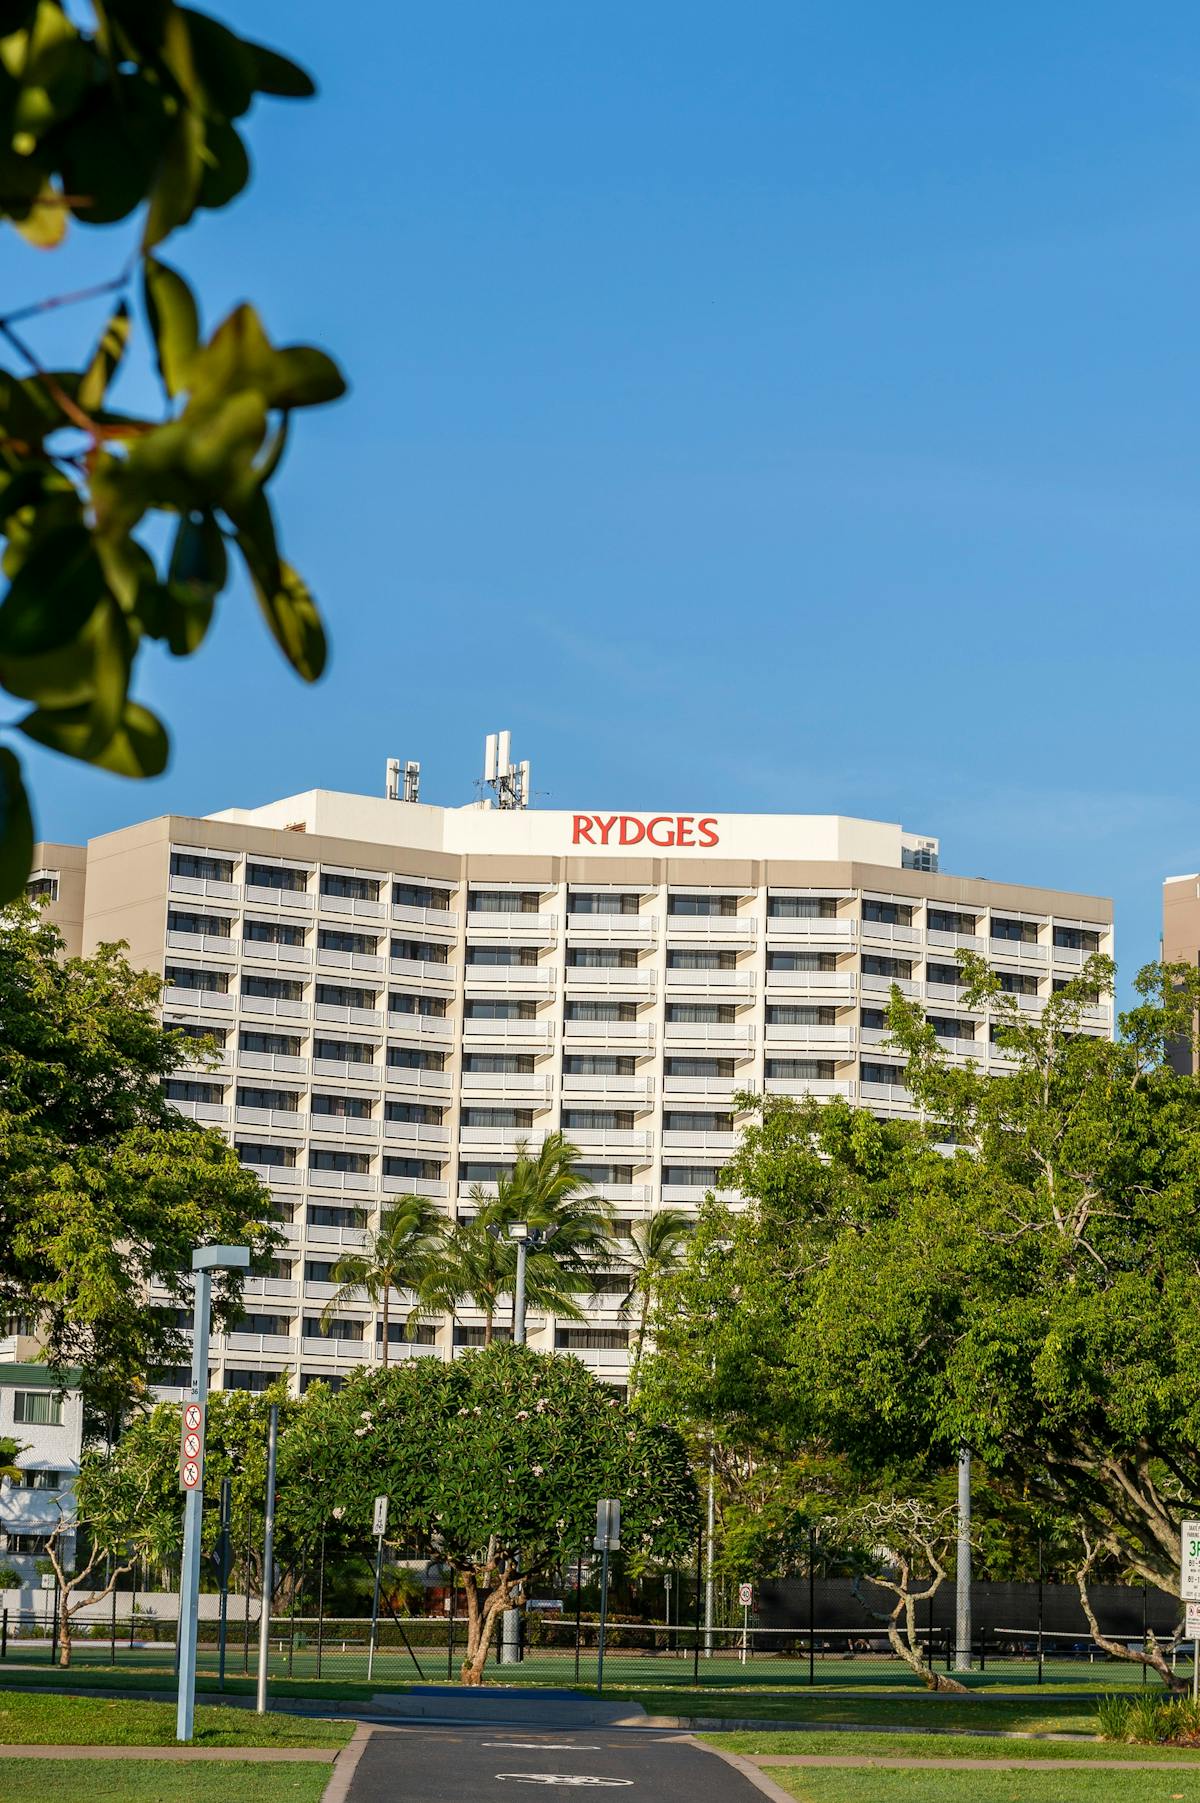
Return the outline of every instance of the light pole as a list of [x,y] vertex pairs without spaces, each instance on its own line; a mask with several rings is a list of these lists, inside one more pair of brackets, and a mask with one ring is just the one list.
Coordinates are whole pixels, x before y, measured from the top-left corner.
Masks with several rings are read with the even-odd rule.
[[972,1620],[971,1597],[971,1452],[964,1448],[959,1456],[956,1567],[956,1594],[955,1669],[961,1671],[971,1670]]
[[513,1314],[513,1344],[524,1345],[526,1340],[525,1323],[525,1301],[527,1253],[531,1230],[526,1222],[516,1222],[510,1225],[509,1233],[516,1245],[516,1265]]
[[189,1400],[184,1406],[180,1461],[180,1487],[186,1495],[179,1607],[180,1611],[177,1717],[177,1741],[189,1741],[193,1737],[198,1626],[198,1605],[203,1495],[203,1463],[208,1380],[208,1357],[212,1271],[217,1270],[247,1270],[251,1256],[247,1247],[209,1246],[193,1250],[194,1296],[193,1349]]

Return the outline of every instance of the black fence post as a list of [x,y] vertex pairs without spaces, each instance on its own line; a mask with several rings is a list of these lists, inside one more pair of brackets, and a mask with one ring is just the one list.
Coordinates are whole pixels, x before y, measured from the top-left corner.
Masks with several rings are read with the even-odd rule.
[[5,1659],[7,1655],[8,1629],[8,1610],[5,1606],[0,1613],[0,1659]]
[[1038,1546],[1037,1591],[1037,1682],[1040,1686],[1044,1681],[1044,1630],[1043,1589],[1043,1544],[1039,1537]]
[[247,1545],[244,1562],[244,1632],[243,1643],[244,1673],[249,1673],[250,1623],[251,1554],[251,1544]]
[[452,1681],[455,1620],[455,1574],[451,1566],[450,1578],[448,1624],[447,1671],[447,1682]]
[[695,1608],[693,1667],[695,1685],[699,1685],[700,1662],[700,1648],[701,1598],[703,1583],[703,1534],[701,1530],[697,1538]]
[[581,1546],[577,1559],[576,1607],[574,1679],[577,1685],[580,1678],[581,1639],[582,1589],[583,1548]]
[[[1143,1615],[1142,1628],[1142,1644],[1144,1654],[1147,1646],[1149,1632],[1148,1625],[1148,1611],[1147,1586],[1143,1582],[1142,1591]],[[1141,1675],[1141,1681],[1144,1686],[1148,1680],[1148,1666],[1143,1659]]]
[[135,1556],[132,1571],[131,1606],[129,1644],[130,1652],[134,1649],[136,1618],[136,1604],[138,1569],[138,1561]]
[[322,1526],[320,1541],[318,1577],[316,1660],[316,1677],[320,1679],[322,1670],[323,1620],[325,1563],[325,1530]]
[[809,1533],[808,1586],[809,1622],[808,1679],[811,1688],[815,1683],[815,1528],[810,1523]]

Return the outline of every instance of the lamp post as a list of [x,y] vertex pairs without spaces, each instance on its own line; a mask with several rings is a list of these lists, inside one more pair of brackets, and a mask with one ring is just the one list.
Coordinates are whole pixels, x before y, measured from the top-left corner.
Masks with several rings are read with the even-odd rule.
[[971,1452],[964,1448],[959,1456],[956,1583],[955,1670],[968,1672],[971,1668],[972,1624],[971,1591],[971,1533],[972,1529]]
[[207,1246],[193,1250],[194,1295],[193,1350],[189,1401],[184,1404],[180,1459],[180,1487],[186,1496],[179,1604],[180,1611],[177,1716],[176,1740],[187,1741],[193,1737],[198,1629],[198,1605],[203,1495],[203,1470],[212,1271],[247,1270],[251,1257],[247,1247]]
[[515,1221],[510,1227],[509,1232],[517,1247],[513,1315],[513,1344],[524,1345],[526,1340],[525,1323],[525,1300],[527,1253],[531,1235],[528,1223]]

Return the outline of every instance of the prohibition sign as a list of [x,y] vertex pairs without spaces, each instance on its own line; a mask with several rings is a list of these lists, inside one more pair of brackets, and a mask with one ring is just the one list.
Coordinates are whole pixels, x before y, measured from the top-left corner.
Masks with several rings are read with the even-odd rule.
[[199,1463],[193,1459],[185,1459],[181,1473],[181,1484],[186,1489],[195,1489],[199,1479]]
[[202,1407],[197,1403],[193,1402],[186,1405],[184,1412],[184,1425],[187,1430],[192,1431],[199,1430],[202,1420]]

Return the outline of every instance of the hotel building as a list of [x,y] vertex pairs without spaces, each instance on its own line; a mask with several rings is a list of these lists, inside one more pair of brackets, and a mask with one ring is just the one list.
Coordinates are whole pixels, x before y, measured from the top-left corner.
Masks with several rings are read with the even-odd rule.
[[[937,841],[882,822],[822,815],[568,813],[484,804],[452,808],[315,790],[264,806],[197,818],[166,816],[74,846],[40,845],[30,890],[45,897],[73,952],[125,940],[133,963],[163,976],[165,1021],[219,1045],[216,1068],[178,1073],[167,1090],[179,1110],[224,1132],[276,1197],[285,1242],[272,1275],[248,1281],[240,1330],[213,1341],[213,1386],[260,1388],[281,1372],[298,1388],[379,1356],[379,1319],[367,1301],[346,1304],[327,1328],[321,1322],[339,1255],[359,1246],[391,1196],[418,1191],[452,1215],[470,1209],[469,1191],[511,1164],[517,1145],[560,1127],[580,1150],[587,1174],[614,1209],[620,1234],[661,1206],[696,1208],[735,1146],[738,1091],[842,1097],[888,1117],[913,1113],[900,1064],[888,1049],[884,1013],[893,982],[924,1007],[948,1053],[1003,1070],[987,1012],[963,1007],[958,952],[984,953],[1021,1007],[1033,1010],[1095,950],[1112,950],[1112,906],[1101,898],[942,874]],[[626,1282],[614,1269],[579,1324],[529,1314],[530,1344],[572,1350],[609,1382],[625,1381],[628,1328],[617,1312]],[[467,1310],[390,1347],[392,1357],[442,1355],[482,1339],[482,1318]],[[1089,1030],[1111,1032],[1108,1003],[1091,1012]]]

